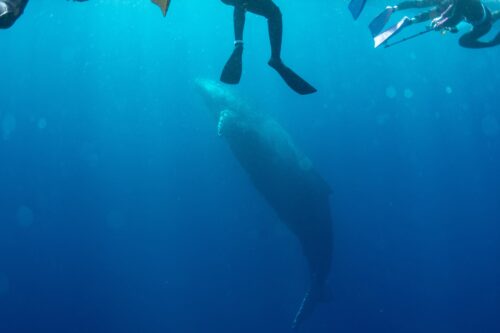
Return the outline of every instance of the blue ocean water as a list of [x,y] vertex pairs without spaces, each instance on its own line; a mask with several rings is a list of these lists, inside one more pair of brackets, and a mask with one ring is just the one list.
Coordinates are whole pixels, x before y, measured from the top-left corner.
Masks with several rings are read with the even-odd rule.
[[[87,3],[53,0],[33,0],[14,27],[0,33],[0,332],[175,332],[290,332],[290,324],[308,285],[307,266],[298,243],[254,187],[217,131],[216,124],[192,84],[197,77],[217,79],[233,45],[232,9],[218,1],[174,1],[166,18],[147,0],[91,0]],[[265,19],[247,16],[243,80],[234,90],[252,105],[279,121],[333,189],[334,255],[330,280],[334,300],[320,306],[300,331],[313,332],[495,333],[500,331],[500,111],[498,104],[499,71],[495,69],[500,49],[470,50],[459,48],[456,35],[429,34],[389,49],[374,49],[366,25],[389,1],[371,2],[355,23],[347,10],[347,1],[276,1],[284,16],[283,60],[317,87],[318,93],[305,97],[294,94],[266,64],[270,53]]]

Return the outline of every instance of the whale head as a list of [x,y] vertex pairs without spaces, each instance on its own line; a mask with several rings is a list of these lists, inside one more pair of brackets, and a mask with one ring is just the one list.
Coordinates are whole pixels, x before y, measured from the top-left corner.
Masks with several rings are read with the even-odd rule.
[[197,91],[201,95],[209,110],[215,118],[218,121],[222,112],[226,112],[229,110],[236,114],[246,113],[249,109],[248,105],[245,103],[238,97],[222,84],[216,81],[208,79],[199,78],[195,80],[195,86]]

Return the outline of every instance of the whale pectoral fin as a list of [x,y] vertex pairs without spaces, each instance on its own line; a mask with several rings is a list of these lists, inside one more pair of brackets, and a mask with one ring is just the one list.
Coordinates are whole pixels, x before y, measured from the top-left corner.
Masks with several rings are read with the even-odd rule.
[[317,302],[318,301],[312,301],[311,294],[309,290],[305,295],[292,323],[292,329],[294,330],[298,330],[301,324],[303,323],[304,319],[308,317],[313,310]]
[[223,132],[223,122],[222,118],[219,118],[219,121],[217,127],[217,134],[218,136],[222,136]]
[[231,113],[229,110],[224,110],[219,113],[219,117],[217,127],[217,132],[218,136],[223,136],[223,134],[225,123],[228,117],[230,117]]
[[331,301],[333,297],[331,290],[328,287],[324,286],[321,288],[312,286],[309,291],[305,294],[304,298],[297,312],[292,324],[292,330],[298,330],[304,320],[308,318],[312,313],[316,307],[318,303]]

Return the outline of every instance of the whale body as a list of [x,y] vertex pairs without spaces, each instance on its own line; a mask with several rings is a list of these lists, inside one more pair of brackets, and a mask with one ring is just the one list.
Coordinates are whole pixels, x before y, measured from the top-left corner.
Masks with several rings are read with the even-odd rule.
[[308,317],[319,302],[328,300],[329,294],[326,284],[332,261],[332,223],[330,207],[331,188],[314,169],[312,163],[302,152],[297,149],[290,136],[279,123],[267,115],[259,113],[252,109],[219,83],[211,80],[197,79],[196,84],[207,105],[217,122],[217,133],[227,141],[232,152],[249,176],[253,184],[275,211],[280,219],[297,238],[300,242],[309,267],[310,275],[310,286],[292,324],[296,330],[307,316]]

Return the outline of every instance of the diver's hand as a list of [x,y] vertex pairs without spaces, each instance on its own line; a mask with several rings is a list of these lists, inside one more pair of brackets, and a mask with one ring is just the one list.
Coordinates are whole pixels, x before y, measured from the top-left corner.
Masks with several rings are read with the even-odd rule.
[[451,18],[453,18],[454,6],[454,4],[450,4],[447,9],[443,12],[442,11],[441,15],[433,19],[431,23],[431,28],[434,30],[441,31],[444,29],[448,29],[453,27],[457,24],[452,22],[457,20]]
[[445,18],[435,22],[433,21],[429,29],[441,32],[442,34],[451,33],[455,34],[459,32],[458,28],[455,26],[448,23],[450,23],[448,19],[449,18]]
[[432,30],[440,31],[447,28],[446,23],[448,21],[448,17],[447,17],[440,16],[432,20],[430,27],[431,31]]
[[393,13],[397,11],[398,10],[398,6],[396,5],[394,6],[386,6],[386,11],[392,14]]

